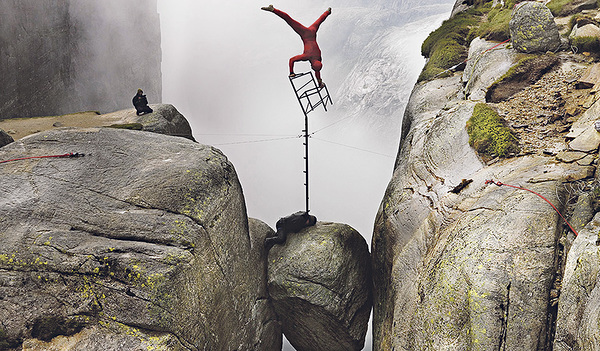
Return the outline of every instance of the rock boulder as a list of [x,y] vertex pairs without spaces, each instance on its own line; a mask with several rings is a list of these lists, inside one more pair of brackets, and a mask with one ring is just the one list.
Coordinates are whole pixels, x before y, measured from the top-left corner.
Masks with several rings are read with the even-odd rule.
[[276,311],[282,322],[283,331],[290,343],[298,350],[362,350],[364,343],[372,304],[370,258],[367,244],[362,236],[348,225],[333,223],[318,222],[315,226],[306,228],[298,233],[290,234],[284,246],[276,245],[269,251],[268,274],[268,289]]
[[178,136],[193,140],[192,131],[188,121],[172,104],[155,104],[149,106],[153,109],[153,113],[145,114],[139,116],[135,114],[135,109],[130,109],[122,110],[111,113],[101,115],[99,118],[106,121],[103,125],[129,125],[141,124],[141,130],[168,135]]
[[527,0],[516,5],[511,19],[509,23],[509,30],[513,47],[518,51],[528,53],[554,51],[560,46],[560,37],[558,29],[551,12],[544,4]]
[[[480,38],[475,38],[471,43],[469,47],[468,60],[463,75],[463,82],[465,82],[465,96],[471,100],[485,100],[487,89],[497,80],[501,77],[509,70],[516,60],[517,53],[514,49],[508,48],[508,44],[504,44],[500,46],[496,43],[487,41]],[[493,55],[489,50],[496,46]]]
[[272,337],[277,325],[266,299],[264,265],[260,260],[262,245],[257,246],[249,229],[242,192],[234,167],[219,150],[181,138],[152,133],[106,128],[92,128],[42,132],[22,139],[0,149],[0,159],[79,152],[86,155],[78,158],[34,159],[0,164],[0,344],[0,348],[38,347],[38,349],[87,350],[159,349],[190,350],[278,349],[277,340]]
[[12,137],[7,133],[4,130],[0,129],[0,147],[2,147],[13,142],[14,141]]

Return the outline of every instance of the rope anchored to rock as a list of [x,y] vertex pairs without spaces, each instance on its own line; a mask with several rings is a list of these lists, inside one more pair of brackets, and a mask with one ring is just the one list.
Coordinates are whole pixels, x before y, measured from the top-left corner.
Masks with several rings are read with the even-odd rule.
[[485,184],[494,184],[498,186],[506,186],[521,190],[524,190],[532,193],[536,195],[546,201],[558,214],[568,226],[575,235],[575,236],[579,236],[577,232],[569,223],[556,207],[546,198],[540,194],[536,192],[526,188],[521,187],[503,183],[498,181],[490,180],[485,180]]
[[86,155],[82,153],[67,153],[65,154],[57,155],[53,155],[35,156],[18,158],[0,161],[0,164],[5,163],[22,160],[32,159],[53,158],[71,158],[82,157]]

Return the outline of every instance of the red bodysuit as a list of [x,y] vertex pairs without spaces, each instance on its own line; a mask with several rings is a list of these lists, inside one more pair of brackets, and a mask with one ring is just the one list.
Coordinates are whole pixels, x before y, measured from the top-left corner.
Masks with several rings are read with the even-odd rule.
[[306,27],[293,19],[286,13],[277,9],[273,9],[274,13],[286,21],[301,38],[304,44],[304,53],[290,58],[289,63],[290,74],[294,74],[293,66],[296,61],[310,61],[312,68],[315,72],[316,77],[320,85],[321,81],[320,71],[322,67],[322,63],[321,52],[316,40],[317,31],[321,23],[332,13],[328,10],[323,13],[310,27]]

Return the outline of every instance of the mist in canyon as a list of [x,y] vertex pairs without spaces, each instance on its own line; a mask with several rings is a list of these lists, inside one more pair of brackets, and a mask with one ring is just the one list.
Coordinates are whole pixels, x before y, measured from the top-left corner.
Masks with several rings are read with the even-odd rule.
[[[159,0],[158,7],[161,19],[162,44],[163,102],[175,105],[189,120],[197,141],[220,148],[234,164],[242,184],[250,216],[264,221],[273,226],[279,218],[305,208],[303,139],[299,138],[304,128],[304,116],[288,80],[288,58],[302,52],[302,41],[285,22],[273,14],[259,9],[267,2],[245,1],[222,2],[211,0],[200,2],[188,0],[167,1]],[[420,1],[415,3],[392,1],[307,1],[301,3],[285,0],[273,4],[308,27],[330,6],[333,12],[319,28],[318,39],[323,55],[323,77],[335,103],[326,112],[320,108],[309,114],[309,132],[317,131],[310,140],[310,210],[319,220],[346,223],[358,230],[369,243],[375,216],[392,171],[399,140],[401,117],[410,92],[424,63],[420,50],[421,41],[448,16],[452,3],[448,1]],[[297,73],[311,70],[308,62],[299,62],[295,68]]]
[[[259,9],[271,3],[252,0],[231,2],[180,0],[174,1],[158,0],[158,8],[161,20],[163,103],[173,104],[189,120],[196,140],[219,148],[234,164],[243,188],[249,217],[260,219],[273,227],[279,218],[305,208],[303,128],[304,116],[288,80],[288,59],[303,52],[301,39],[285,22],[273,14]],[[320,220],[345,223],[359,231],[370,245],[375,216],[392,173],[398,147],[402,116],[412,88],[425,62],[420,53],[421,42],[448,17],[453,3],[445,0],[411,1],[298,1],[282,0],[272,4],[306,26],[311,24],[330,6],[333,12],[320,27],[317,37],[323,56],[322,76],[335,103],[325,112],[321,107],[309,114],[310,150],[309,160],[310,212]],[[299,62],[294,69],[296,73],[310,71],[309,62]],[[370,330],[364,349],[371,349]],[[294,350],[286,343],[284,350]]]

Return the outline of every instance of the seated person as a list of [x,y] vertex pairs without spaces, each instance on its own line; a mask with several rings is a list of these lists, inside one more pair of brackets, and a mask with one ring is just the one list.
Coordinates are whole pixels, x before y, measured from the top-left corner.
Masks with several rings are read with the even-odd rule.
[[134,106],[136,109],[136,113],[138,116],[147,113],[151,113],[154,111],[148,106],[148,102],[145,94],[144,96],[143,93],[142,89],[138,89],[137,94],[133,97],[132,102]]

